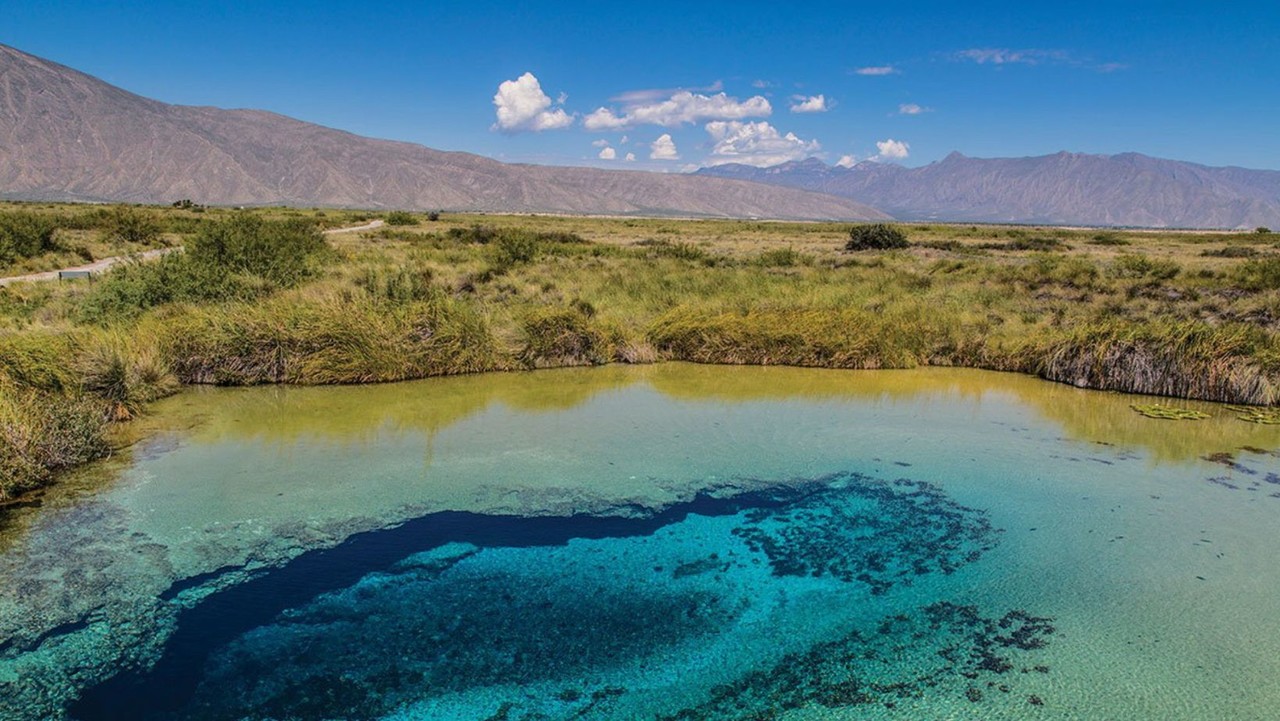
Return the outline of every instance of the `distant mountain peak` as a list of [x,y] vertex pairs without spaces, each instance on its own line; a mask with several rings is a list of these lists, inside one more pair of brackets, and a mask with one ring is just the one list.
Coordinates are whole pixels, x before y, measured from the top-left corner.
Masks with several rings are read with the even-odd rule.
[[263,111],[170,105],[130,93],[75,70],[0,44],[0,198],[166,202],[186,198],[209,204],[238,205],[286,204],[417,209],[819,219],[887,218],[885,214],[852,200],[797,189],[703,176],[505,164],[473,154],[441,151],[409,143],[372,139]]
[[1063,151],[1051,155],[1017,158],[973,158],[954,151],[940,161],[918,168],[864,161],[850,168],[816,172],[814,167],[797,164],[738,173],[734,177],[841,195],[884,209],[900,219],[952,220],[962,222],[1007,222],[1080,225],[1215,228],[1280,227],[1280,172],[1210,167],[1128,152],[1111,156]]

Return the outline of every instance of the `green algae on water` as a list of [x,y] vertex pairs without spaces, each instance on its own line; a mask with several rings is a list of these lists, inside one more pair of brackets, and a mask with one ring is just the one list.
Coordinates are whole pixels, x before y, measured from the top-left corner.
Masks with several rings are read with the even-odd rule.
[[1201,420],[1211,418],[1210,414],[1199,411],[1183,408],[1164,406],[1160,404],[1132,404],[1131,409],[1143,416],[1149,418],[1167,420]]

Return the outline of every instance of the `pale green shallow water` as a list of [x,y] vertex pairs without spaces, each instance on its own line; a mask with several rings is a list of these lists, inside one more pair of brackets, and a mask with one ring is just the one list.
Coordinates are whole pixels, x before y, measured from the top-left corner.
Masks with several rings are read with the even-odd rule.
[[0,535],[0,718],[712,719],[1275,719],[1280,708],[1280,458],[1280,429],[1241,422],[1222,406],[1189,403],[1214,415],[1199,422],[1147,420],[1128,408],[1134,397],[1078,390],[1019,376],[967,370],[843,371],[663,365],[465,377],[375,387],[220,389],[187,393],[162,403],[145,423],[155,431],[129,453],[69,480],[36,507],[8,512]]

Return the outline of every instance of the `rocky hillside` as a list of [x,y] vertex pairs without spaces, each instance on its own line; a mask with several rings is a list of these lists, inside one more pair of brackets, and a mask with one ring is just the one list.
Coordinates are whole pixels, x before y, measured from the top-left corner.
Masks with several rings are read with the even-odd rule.
[[261,111],[171,105],[141,97],[69,68],[0,44],[0,198],[166,202],[186,198],[209,204],[279,204],[460,210],[816,219],[873,219],[887,216],[858,202],[810,192],[711,177],[506,164],[472,154],[440,151],[414,144],[371,139]]
[[839,195],[878,207],[900,219],[1192,228],[1229,228],[1280,227],[1280,172],[1213,167],[1128,153],[1111,156],[1065,153],[1039,157],[980,159],[953,153],[941,161],[914,170],[891,164],[864,162],[850,168],[832,167],[814,158],[763,169],[740,165],[724,165],[699,171],[706,176],[748,180]]

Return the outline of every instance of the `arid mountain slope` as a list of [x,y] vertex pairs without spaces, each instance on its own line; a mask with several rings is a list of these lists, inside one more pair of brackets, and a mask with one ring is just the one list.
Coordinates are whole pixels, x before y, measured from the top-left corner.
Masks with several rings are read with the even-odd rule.
[[1212,167],[1130,153],[1111,156],[1065,153],[1039,157],[980,159],[953,153],[941,161],[916,169],[866,161],[850,168],[834,167],[813,159],[763,169],[739,165],[725,165],[699,171],[703,175],[756,181],[834,194],[871,204],[901,219],[933,219],[959,221],[1204,228],[1280,227],[1280,172]]
[[280,204],[494,211],[834,219],[884,219],[884,214],[848,199],[774,186],[699,176],[505,164],[472,154],[439,151],[414,144],[371,139],[266,112],[171,105],[140,97],[67,67],[0,45],[0,197],[16,198],[164,202],[185,198],[212,204]]

